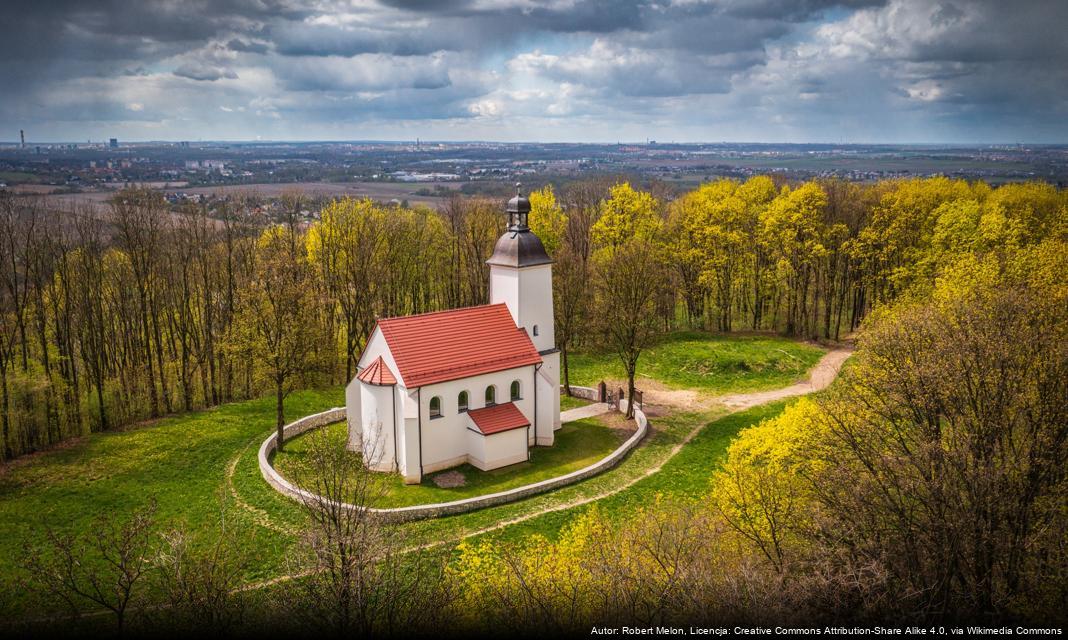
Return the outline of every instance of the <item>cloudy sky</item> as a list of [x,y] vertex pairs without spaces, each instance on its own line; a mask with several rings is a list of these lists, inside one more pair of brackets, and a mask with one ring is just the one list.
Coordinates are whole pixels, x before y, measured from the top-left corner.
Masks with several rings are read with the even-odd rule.
[[1068,142],[1068,1],[970,0],[438,0],[5,0],[0,19],[0,140],[15,140],[21,127],[32,141],[75,141],[116,136],[124,140],[335,140],[380,139],[592,141],[923,142]]

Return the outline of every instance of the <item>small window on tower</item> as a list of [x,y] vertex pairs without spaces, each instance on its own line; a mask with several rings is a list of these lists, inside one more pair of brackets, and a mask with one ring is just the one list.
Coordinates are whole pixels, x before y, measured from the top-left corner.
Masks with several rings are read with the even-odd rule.
[[435,418],[439,418],[442,416],[441,405],[441,398],[437,396],[431,398],[429,406],[429,414],[431,419]]
[[539,330],[537,325],[533,325],[533,332],[532,330],[533,336],[538,336],[539,334]]
[[485,393],[485,406],[491,406],[496,404],[495,398],[496,392],[495,386],[491,385],[486,388]]
[[468,411],[469,402],[468,391],[461,391],[458,396],[458,413],[460,413]]
[[521,388],[519,380],[516,380],[511,383],[510,392],[510,397],[511,401],[521,400],[520,391],[521,393]]

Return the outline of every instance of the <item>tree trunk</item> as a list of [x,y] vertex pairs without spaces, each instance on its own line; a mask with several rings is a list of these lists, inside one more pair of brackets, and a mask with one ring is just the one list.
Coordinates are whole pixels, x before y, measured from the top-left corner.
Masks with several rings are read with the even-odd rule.
[[627,367],[628,386],[627,391],[627,410],[625,415],[627,419],[632,419],[634,416],[634,398],[636,366],[636,361],[635,363]]
[[561,351],[564,390],[567,396],[571,396],[572,395],[569,377],[569,373],[568,352],[565,346]]
[[284,404],[283,381],[281,378],[276,378],[276,417],[277,439],[277,452],[283,451],[284,439],[284,426],[285,422],[284,415]]
[[0,363],[0,393],[2,393],[0,410],[2,422],[2,447],[4,459],[10,459],[13,455],[13,451],[10,445],[9,435],[10,427],[10,406],[6,363]]

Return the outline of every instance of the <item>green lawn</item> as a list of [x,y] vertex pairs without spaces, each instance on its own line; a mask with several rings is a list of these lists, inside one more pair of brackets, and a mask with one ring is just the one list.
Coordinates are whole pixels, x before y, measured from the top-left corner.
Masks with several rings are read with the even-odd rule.
[[[429,474],[419,485],[405,485],[398,474],[380,474],[383,483],[381,497],[376,506],[393,507],[444,502],[497,492],[555,477],[580,469],[601,459],[617,448],[633,432],[625,430],[608,428],[598,417],[566,423],[556,433],[555,446],[533,448],[530,461],[485,472],[466,464],[449,471],[457,471],[465,477],[464,487],[443,488],[436,485],[434,479],[443,472]],[[283,452],[275,456],[274,465],[283,475],[292,480],[299,477],[299,470],[308,450],[309,439],[303,435],[290,441]],[[326,427],[327,436],[339,447],[344,446],[346,435],[345,423],[337,423]]]
[[[238,536],[251,559],[244,578],[252,583],[284,574],[305,518],[298,504],[274,491],[262,478],[255,459],[259,445],[273,429],[273,400],[265,398],[176,416],[123,431],[97,434],[0,467],[0,595],[0,616],[26,615],[27,598],[17,586],[23,545],[41,543],[47,528],[65,532],[87,532],[95,517],[124,518],[152,498],[158,500],[160,529],[184,522],[198,540],[209,541],[219,535],[219,523],[225,513],[229,535]],[[622,517],[661,494],[697,498],[707,490],[707,478],[718,463],[728,442],[740,429],[782,407],[774,405],[719,419],[715,413],[681,414],[653,418],[651,435],[616,468],[577,484],[511,504],[451,517],[405,524],[397,533],[415,545],[443,541],[449,549],[457,538],[511,519],[597,496],[607,490],[634,482],[628,489],[595,503]],[[803,376],[820,355],[819,349],[768,336],[730,338],[677,332],[644,354],[638,370],[673,387],[691,387],[718,393],[784,386]],[[445,490],[432,486],[394,487],[405,492],[395,505],[446,500],[512,487],[580,468],[614,448],[623,436],[594,422],[580,421],[560,430],[558,447],[535,450],[535,462],[488,473],[470,471],[465,488]],[[286,415],[291,420],[344,403],[342,388],[294,393],[287,399]],[[534,517],[490,535],[516,538],[534,531],[552,535],[585,506]],[[612,355],[574,356],[572,371],[576,384],[588,384],[621,373]],[[707,424],[659,473],[646,477],[647,470],[666,459],[688,432]]]
[[663,430],[667,440],[672,441],[696,427],[701,427],[699,433],[655,474],[643,478],[625,490],[592,503],[564,510],[551,512],[492,533],[484,534],[483,538],[518,541],[534,533],[553,539],[575,518],[592,508],[596,508],[610,520],[622,521],[635,516],[641,508],[650,506],[660,499],[688,502],[702,501],[711,493],[711,475],[724,460],[728,446],[742,430],[779,414],[790,401],[766,404],[711,420],[707,414],[680,414],[656,419],[656,425]]
[[589,405],[591,401],[576,397],[561,394],[561,411],[563,411]]
[[[13,590],[13,582],[21,577],[16,569],[24,544],[40,542],[47,528],[62,532],[85,532],[99,514],[122,519],[154,498],[158,503],[160,529],[184,523],[193,535],[205,540],[215,537],[224,508],[232,526],[242,526],[245,546],[254,556],[268,561],[253,568],[252,577],[281,568],[287,543],[270,530],[256,524],[254,517],[231,504],[226,476],[231,462],[245,449],[254,452],[273,426],[273,398],[264,398],[166,418],[155,423],[122,431],[96,434],[57,449],[17,461],[3,468],[0,478],[0,590]],[[321,391],[307,391],[291,394],[286,403],[287,417],[295,418],[344,403],[342,388]],[[256,469],[254,479],[243,473],[234,483],[254,481],[267,487]]]
[[[643,351],[639,360],[636,384],[641,389],[643,379],[651,378],[675,389],[694,389],[716,394],[769,389],[789,385],[805,374],[824,353],[820,348],[773,336],[729,336],[697,332],[675,332],[665,336],[652,346]],[[592,387],[602,380],[622,380],[626,377],[618,357],[611,353],[579,353],[570,355],[569,364],[571,383]]]

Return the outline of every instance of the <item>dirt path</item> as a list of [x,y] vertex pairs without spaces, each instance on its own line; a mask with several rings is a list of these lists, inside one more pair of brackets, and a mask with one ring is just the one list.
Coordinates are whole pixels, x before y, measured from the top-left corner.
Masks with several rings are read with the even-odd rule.
[[[765,403],[819,391],[829,386],[837,376],[844,362],[853,352],[848,349],[836,349],[824,355],[812,369],[808,380],[775,390],[704,398],[700,404],[704,406],[720,405],[728,408],[727,415]],[[621,484],[594,495],[551,506],[452,537],[403,549],[402,554],[430,549],[444,545],[457,543],[465,539],[499,530],[550,513],[574,508],[604,499],[626,490],[640,481],[661,471],[664,465],[678,454],[706,425],[698,424],[656,464],[643,472]],[[289,576],[280,576],[264,582],[249,585],[243,590],[250,590],[273,585],[306,575],[302,573]],[[693,397],[687,396],[684,405],[688,411],[694,408]],[[669,401],[664,404],[678,408]]]
[[808,380],[783,388],[768,391],[726,395],[715,398],[718,402],[735,411],[752,407],[770,402],[807,394],[824,389],[836,378],[845,360],[852,354],[852,350],[846,349],[836,349],[824,355],[812,369]]
[[259,435],[246,445],[229,463],[225,476],[225,480],[229,494],[239,508],[249,514],[254,523],[262,527],[282,533],[294,536],[298,536],[300,532],[293,528],[275,523],[267,512],[246,502],[238,493],[233,481],[237,465],[249,448],[259,440]]

